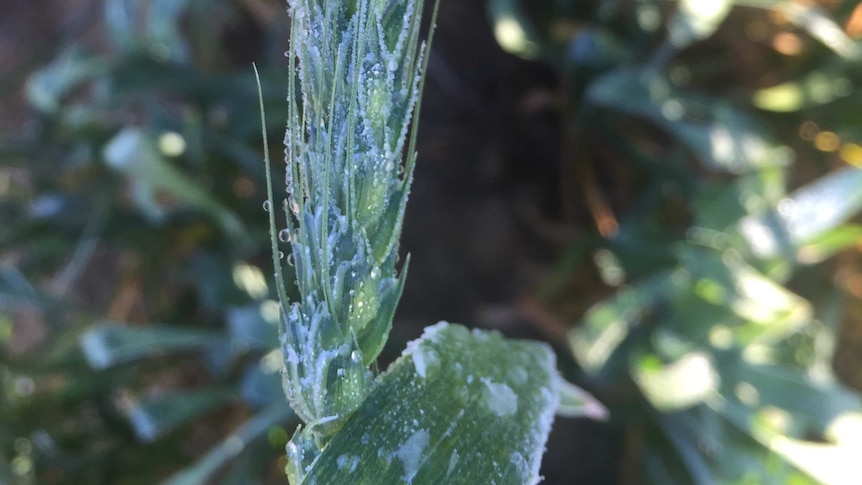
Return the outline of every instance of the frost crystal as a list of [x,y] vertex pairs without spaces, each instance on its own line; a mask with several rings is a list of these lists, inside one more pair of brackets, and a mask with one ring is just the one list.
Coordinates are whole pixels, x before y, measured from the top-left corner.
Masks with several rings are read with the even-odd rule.
[[489,409],[495,414],[500,417],[505,417],[514,414],[518,408],[518,396],[506,383],[494,383],[487,379],[481,379],[485,386],[485,402]]
[[[287,0],[292,21],[290,49],[285,55],[296,68],[288,89],[288,119],[285,137],[287,227],[279,232],[281,241],[290,243],[301,300],[288,305],[282,296],[283,327],[281,333],[282,352],[285,357],[284,387],[292,407],[307,424],[301,444],[324,445],[365,399],[374,378],[368,368],[384,347],[403,286],[407,263],[399,275],[396,269],[398,243],[415,160],[415,123],[411,124],[420,91],[425,50],[419,39],[421,4],[416,0]],[[291,481],[301,481],[302,476],[291,476]]]
[[418,470],[421,460],[430,441],[430,436],[427,430],[418,430],[396,451],[396,455],[402,462],[404,469],[404,474],[402,478],[406,483],[411,484]]

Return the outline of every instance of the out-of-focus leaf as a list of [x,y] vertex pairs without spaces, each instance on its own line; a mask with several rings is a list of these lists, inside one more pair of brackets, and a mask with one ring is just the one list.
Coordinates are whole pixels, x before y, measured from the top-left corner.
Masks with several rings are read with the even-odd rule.
[[235,396],[235,392],[229,389],[205,389],[203,390],[187,391],[164,396],[143,398],[133,403],[128,412],[128,417],[137,436],[141,441],[152,442],[183,424],[194,419],[225,402],[230,398]]
[[596,26],[592,26],[579,29],[566,46],[566,53],[569,61],[578,66],[604,70],[618,63],[629,59],[631,54],[610,31]]
[[263,406],[275,402],[282,401],[286,398],[283,390],[281,370],[283,365],[281,352],[276,349],[264,356],[257,362],[250,365],[243,376],[240,386],[240,392],[243,399],[248,403],[258,406]]
[[668,27],[668,33],[671,43],[679,49],[685,48],[695,42],[709,37],[715,32],[724,20],[733,5],[733,0],[680,0],[677,10]]
[[814,264],[825,260],[845,249],[862,244],[862,225],[856,224],[843,225],[828,231],[810,240],[805,244],[800,247],[797,254],[799,262],[803,264]]
[[174,475],[164,482],[164,485],[202,485],[207,484],[213,475],[230,460],[242,453],[251,442],[258,439],[272,427],[292,419],[296,416],[285,402],[271,404],[210,450],[192,466]]
[[[239,307],[228,310],[226,316],[229,332],[234,344],[245,346],[251,349],[262,350],[272,349],[278,345],[278,332],[276,327],[279,317],[277,304],[273,302],[274,307],[265,302],[261,305],[252,305],[244,307]],[[269,321],[264,317],[263,312],[271,311],[275,313],[270,317],[275,321]]]
[[58,112],[62,98],[83,82],[97,77],[106,72],[108,65],[107,60],[86,54],[81,49],[72,48],[59,56],[44,68],[38,71],[29,78],[26,89],[29,102],[37,109],[45,113],[54,114]]
[[808,32],[812,37],[816,39],[839,55],[846,58],[855,58],[860,55],[860,50],[854,41],[830,15],[825,9],[817,4],[790,0],[732,0],[736,5],[770,9],[783,13],[789,22]]
[[646,470],[649,483],[660,485],[671,483],[701,483],[706,484],[723,483],[777,483],[799,485],[818,485],[792,466],[780,460],[775,460],[774,453],[748,434],[733,426],[729,426],[725,418],[707,406],[699,406],[692,409],[671,414],[654,412],[653,416],[660,431],[660,438],[652,442],[645,452],[647,463]]
[[[745,431],[765,448],[816,479],[818,483],[833,485],[848,485],[856,483],[856,474],[852,457],[858,457],[862,447],[857,439],[841,439],[834,442],[818,443],[801,440],[788,435],[784,431],[790,421],[791,424],[795,417],[775,408],[765,408],[757,412],[740,403],[725,401],[713,406],[717,411],[739,429]],[[832,424],[840,424],[845,418],[859,414],[845,414],[835,419]],[[858,426],[851,425],[855,432],[859,432]]]
[[540,54],[540,44],[538,35],[528,16],[523,10],[518,0],[491,0],[488,5],[488,10],[495,37],[500,46],[509,53],[531,60],[537,58]]
[[799,80],[791,81],[756,91],[753,95],[752,101],[755,106],[761,109],[778,112],[792,112],[825,104],[850,95],[855,91],[851,81],[843,76],[843,72],[816,71]]
[[[691,426],[685,426],[693,420],[691,414],[681,413],[677,414],[675,419],[671,419],[668,415],[656,413],[656,420],[663,432],[668,443],[673,451],[674,458],[680,462],[682,466],[680,471],[684,474],[685,478],[680,477],[667,483],[673,483],[681,480],[682,483],[691,483],[699,485],[707,485],[715,482],[715,475],[708,461],[700,452],[691,438]],[[669,467],[664,473],[668,475],[674,474]]]
[[786,15],[789,21],[806,30],[810,35],[841,56],[850,59],[857,59],[861,53],[859,47],[830,16],[827,11],[818,5],[794,1],[783,1],[774,7]]
[[679,284],[685,282],[671,271],[665,271],[653,275],[629,287],[622,287],[613,297],[594,306],[588,311],[582,322],[569,333],[569,341],[572,351],[581,366],[590,374],[598,374],[603,372],[611,357],[618,347],[629,335],[631,330],[647,318],[650,311],[676,291]]
[[812,310],[808,302],[760,273],[732,253],[721,253],[688,246],[680,246],[677,250],[681,262],[692,276],[695,283],[692,289],[709,302],[729,308],[745,323],[731,329],[737,343],[741,345],[778,341],[799,330],[811,318]]
[[136,31],[134,19],[137,0],[106,0],[104,3],[104,15],[106,27],[115,46],[122,50],[128,51],[133,49],[136,44]]
[[152,0],[149,4],[148,20],[146,25],[148,40],[151,45],[151,49],[157,49],[156,53],[160,58],[178,61],[184,61],[189,57],[188,49],[180,31],[180,22],[190,0]]
[[[786,171],[784,167],[769,167],[736,177],[731,183],[717,183],[713,188],[705,184],[694,201],[696,218],[694,226],[690,234],[691,238],[715,247],[715,242],[727,244],[726,230],[739,223],[740,219],[750,214],[761,213],[777,205],[786,195]],[[709,241],[715,237],[719,237],[719,241]],[[709,233],[699,233],[705,229]]]
[[835,485],[856,485],[858,481],[858,460],[862,453],[862,448],[858,445],[837,445],[808,442],[789,438],[777,437],[770,441],[769,448],[803,471],[815,478],[820,484]]
[[233,213],[168,162],[159,151],[156,143],[141,130],[134,128],[126,128],[118,133],[105,147],[103,153],[105,160],[110,167],[125,175],[131,184],[134,199],[140,209],[149,217],[155,221],[159,221],[165,216],[165,212],[156,200],[159,193],[168,194],[213,217],[227,234],[238,241],[248,241],[248,237],[241,222]]
[[786,366],[750,363],[745,359],[741,359],[736,365],[723,367],[723,391],[726,395],[735,396],[752,408],[774,407],[788,412],[796,425],[804,431],[812,431],[816,433],[824,433],[831,423],[841,415],[862,411],[862,403],[859,396],[845,389],[833,381],[815,382],[803,370]]
[[692,352],[669,364],[665,364],[657,356],[650,354],[638,356],[633,359],[631,373],[634,380],[651,404],[657,409],[664,412],[671,412],[689,408],[702,403],[716,394],[719,388],[719,374],[711,357],[704,352]]
[[736,108],[727,103],[714,99],[701,98],[678,89],[663,76],[652,70],[645,69],[619,68],[597,79],[589,87],[587,97],[595,105],[644,118],[665,130],[693,152],[709,168],[739,174],[766,167],[783,166],[789,163],[789,154],[787,149],[778,145],[766,134],[766,130]]
[[463,327],[442,323],[426,329],[422,338],[410,344],[402,357],[391,366],[366,400],[315,461],[303,483],[450,484],[502,483],[537,484],[541,455],[559,399],[554,354],[546,345],[533,342],[504,340],[499,334],[481,331],[469,331]]
[[93,368],[102,369],[152,356],[197,350],[204,350],[209,347],[223,343],[225,337],[214,332],[162,325],[155,325],[144,327],[132,327],[117,323],[105,322],[87,331],[81,338],[81,346],[86,358]]
[[559,377],[558,380],[558,387],[560,394],[560,402],[557,411],[558,416],[570,418],[585,417],[597,420],[604,420],[608,418],[609,414],[607,408],[600,403],[595,397],[578,387]]
[[862,170],[855,168],[846,168],[829,174],[798,190],[782,201],[772,210],[760,215],[752,215],[745,218],[739,223],[739,230],[748,243],[753,254],[764,259],[775,258],[781,256],[800,262],[799,253],[800,248],[810,244],[819,237],[836,228],[862,208]]

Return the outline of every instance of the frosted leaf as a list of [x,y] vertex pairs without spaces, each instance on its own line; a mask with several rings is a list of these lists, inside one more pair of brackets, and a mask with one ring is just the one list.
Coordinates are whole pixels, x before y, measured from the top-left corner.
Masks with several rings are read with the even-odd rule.
[[[507,340],[495,332],[472,332],[458,325],[439,324],[429,328],[419,340],[410,343],[407,350],[380,378],[368,397],[323,452],[309,473],[320,483],[450,483],[454,484],[503,483],[533,485],[539,482],[539,465],[558,399],[554,353],[545,344]],[[336,465],[338,456],[359,454],[362,465],[348,475]],[[414,358],[420,352],[425,360],[425,378],[421,377]],[[518,368],[527,369],[527,379],[519,383],[512,378]],[[439,367],[432,373],[426,357],[431,353],[436,354]],[[479,375],[471,385],[463,383],[466,374]],[[488,407],[491,401],[499,408],[495,413]]]

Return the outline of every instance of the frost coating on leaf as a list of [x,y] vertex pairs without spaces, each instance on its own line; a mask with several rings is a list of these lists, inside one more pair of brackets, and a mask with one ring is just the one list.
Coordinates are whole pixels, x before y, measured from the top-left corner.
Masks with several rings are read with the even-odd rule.
[[446,475],[449,476],[455,468],[458,463],[459,459],[459,455],[457,450],[453,450],[452,454],[449,461],[449,465],[448,466]]
[[427,430],[421,429],[413,434],[396,452],[396,456],[401,460],[404,468],[404,473],[402,478],[406,483],[411,484],[418,470],[419,465],[426,452],[429,442],[430,436]]
[[445,321],[425,328],[423,332],[422,338],[409,342],[403,354],[411,356],[416,372],[423,380],[425,379],[429,368],[436,367],[439,363],[437,354],[431,348],[420,346],[420,342],[427,338],[431,338],[448,325]]
[[510,387],[504,383],[498,383],[492,382],[488,379],[483,378],[482,381],[485,385],[484,397],[486,406],[498,417],[505,417],[514,414],[518,408],[518,397]]
[[[366,400],[322,452],[308,474],[319,483],[372,483],[382,485],[410,483],[414,485],[530,484],[539,483],[539,466],[559,398],[555,356],[547,345],[534,342],[506,340],[497,332],[475,331],[442,322],[427,329],[421,338],[410,343],[400,358],[380,377]],[[350,476],[336,466],[338,457],[347,453],[359,453],[362,464]],[[421,353],[425,363],[425,378],[421,377],[414,357]],[[428,355],[435,355],[434,365],[429,363]],[[494,410],[488,406],[495,395]],[[418,455],[410,451],[422,449]]]

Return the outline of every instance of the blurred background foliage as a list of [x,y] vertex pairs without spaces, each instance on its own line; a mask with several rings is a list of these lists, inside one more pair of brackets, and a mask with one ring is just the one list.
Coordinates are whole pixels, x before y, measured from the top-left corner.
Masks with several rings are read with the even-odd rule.
[[[862,453],[862,417],[857,389],[862,387],[862,273],[860,267],[862,151],[857,84],[862,83],[862,8],[852,1],[686,0],[501,0],[444,2],[429,74],[417,177],[405,228],[405,249],[414,253],[411,274],[384,364],[427,325],[443,317],[553,342],[569,377],[591,390],[610,407],[612,419],[603,425],[558,422],[543,469],[547,483],[854,484],[853,459]],[[283,483],[283,447],[296,422],[283,399],[274,344],[277,309],[270,292],[256,91],[249,63],[261,65],[271,137],[283,131],[287,26],[283,2],[263,0],[54,0],[39,9],[12,1],[0,16],[0,286],[0,483]]]

